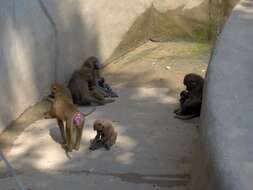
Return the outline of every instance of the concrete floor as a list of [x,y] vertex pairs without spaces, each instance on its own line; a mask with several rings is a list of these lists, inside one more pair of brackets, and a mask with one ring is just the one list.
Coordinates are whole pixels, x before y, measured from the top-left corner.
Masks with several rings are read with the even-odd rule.
[[[189,181],[192,164],[192,152],[198,136],[197,126],[199,121],[195,119],[187,121],[183,121],[173,118],[173,111],[177,106],[177,101],[178,92],[183,89],[182,80],[186,73],[195,72],[204,75],[208,60],[208,51],[205,45],[195,43],[181,42],[155,43],[149,42],[127,54],[107,67],[103,73],[106,79],[119,94],[119,98],[113,103],[98,107],[96,112],[87,117],[80,151],[71,153],[71,160],[67,157],[59,142],[61,137],[55,120],[40,120],[30,125],[34,121],[47,109],[48,105],[38,105],[27,111],[21,118],[17,120],[15,125],[0,136],[0,146],[16,169],[26,186],[34,190],[67,190],[71,189],[80,190],[86,189],[91,190],[109,190],[113,189],[132,190],[168,189],[173,190],[184,190]],[[90,139],[95,136],[92,126],[93,120],[103,118],[113,121],[115,127],[118,132],[118,140],[116,144],[110,151],[102,150],[90,152],[88,148]],[[17,189],[13,180],[0,161],[0,189],[7,190]],[[88,111],[92,107],[82,107],[81,111]]]
[[[45,189],[50,190],[54,190],[58,189],[65,190],[73,189],[78,190],[84,189],[95,190],[102,189],[107,190],[117,188],[129,190],[134,189],[142,190],[157,189],[183,190],[189,180],[191,168],[192,147],[197,136],[196,130],[196,125],[197,119],[185,122],[173,118],[172,112],[176,105],[177,100],[175,98],[168,96],[168,90],[164,88],[115,88],[120,96],[115,103],[109,104],[105,106],[97,107],[97,111],[91,115],[87,117],[81,148],[79,152],[70,153],[71,159],[68,158],[58,142],[60,137],[56,122],[52,119],[46,120],[40,120],[29,126],[15,141],[12,148],[8,154],[9,159],[18,172],[25,185],[33,190]],[[99,150],[92,152],[88,151],[89,141],[95,134],[92,128],[92,124],[96,118],[104,118],[112,120],[119,134],[117,144],[109,151],[103,150]],[[7,173],[0,176],[0,189],[16,189],[14,181]],[[87,111],[92,108],[81,108],[82,111]],[[2,165],[0,170],[4,170]]]

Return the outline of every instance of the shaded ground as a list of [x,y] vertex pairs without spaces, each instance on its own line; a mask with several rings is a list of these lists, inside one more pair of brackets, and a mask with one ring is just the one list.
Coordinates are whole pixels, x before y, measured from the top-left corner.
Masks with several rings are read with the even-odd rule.
[[[7,155],[26,185],[32,189],[65,190],[73,189],[77,190],[82,189],[96,190],[102,188],[106,190],[117,189],[136,189],[140,190],[159,189],[183,190],[189,181],[191,170],[192,149],[197,138],[197,131],[198,119],[183,121],[173,118],[173,110],[177,105],[177,98],[173,92],[177,92],[182,87],[181,82],[184,74],[190,72],[196,72],[204,74],[208,55],[204,45],[184,43],[156,43],[150,42],[123,57],[117,64],[111,64],[105,69],[104,73],[109,83],[114,85],[114,89],[118,92],[120,96],[115,103],[97,107],[97,111],[87,118],[80,151],[71,153],[72,160],[69,160],[60,144],[60,135],[55,120],[40,120],[28,126],[23,127],[22,131],[13,138],[13,146]],[[104,118],[112,120],[119,134],[117,143],[110,151],[100,150],[92,152],[88,150],[89,141],[95,134],[92,128],[92,124],[96,118]],[[0,164],[0,189],[11,189],[16,188],[13,180],[3,166]],[[79,108],[85,112],[92,108]]]

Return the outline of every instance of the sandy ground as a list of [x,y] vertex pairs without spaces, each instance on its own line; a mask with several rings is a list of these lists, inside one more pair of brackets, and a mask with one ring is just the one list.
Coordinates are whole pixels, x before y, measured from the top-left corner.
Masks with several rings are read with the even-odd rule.
[[206,44],[187,42],[177,42],[155,43],[150,41],[134,50],[117,60],[116,60],[104,69],[104,74],[109,84],[127,87],[156,87],[167,88],[171,92],[177,91],[183,89],[182,81],[185,74],[193,72],[204,76],[205,74],[210,54],[210,47]]
[[[84,189],[95,190],[102,189],[106,190],[117,189],[127,190],[134,189],[142,190],[157,189],[184,190],[190,178],[193,146],[198,137],[197,129],[198,119],[183,121],[174,118],[172,113],[177,104],[176,92],[182,88],[181,81],[186,72],[195,72],[204,74],[209,56],[202,51],[194,50],[197,44],[185,43],[148,43],[123,57],[116,65],[116,61],[105,69],[104,74],[109,82],[119,94],[119,98],[113,103],[98,107],[96,112],[87,117],[81,148],[78,152],[70,153],[71,159],[67,157],[59,142],[61,141],[56,122],[52,119],[47,120],[43,119],[25,127],[15,137],[6,154],[18,173],[25,185],[33,190],[41,189],[54,190],[58,189],[65,190],[73,189],[78,190]],[[92,126],[94,119],[104,118],[112,121],[118,133],[118,139],[116,144],[109,152],[103,149],[92,152],[88,149],[90,139],[95,136]],[[17,189],[13,179],[5,168],[2,162],[0,162],[0,189],[7,190]],[[185,47],[185,52],[191,52],[188,57],[180,53]],[[84,106],[81,110],[85,112],[92,108]]]

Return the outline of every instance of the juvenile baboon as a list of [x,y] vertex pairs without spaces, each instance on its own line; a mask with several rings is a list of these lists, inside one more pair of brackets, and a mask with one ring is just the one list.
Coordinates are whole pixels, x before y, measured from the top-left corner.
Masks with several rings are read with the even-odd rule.
[[93,141],[92,139],[91,142],[90,150],[95,150],[101,147],[105,147],[107,151],[108,150],[115,144],[117,137],[117,132],[115,131],[111,122],[106,120],[96,120],[94,123],[93,128],[97,133]]
[[[53,83],[55,84],[52,84],[50,89],[51,93],[51,97],[53,98],[53,102],[49,113],[53,117],[57,119],[58,126],[59,126],[62,138],[63,138],[64,144],[66,144],[67,151],[71,152],[74,147],[75,150],[79,150],[82,134],[83,129],[85,121],[85,116],[86,116],[92,113],[95,109],[91,112],[87,114],[81,113],[83,112],[78,111],[77,107],[73,104],[72,100],[66,95],[64,91],[64,87],[58,83]],[[75,127],[76,133],[76,140],[73,147],[72,143],[72,134]],[[66,122],[65,126],[64,127],[64,122]],[[65,132],[66,130],[66,134],[65,136]]]
[[98,67],[95,63],[94,58],[90,58],[84,62],[81,68],[75,71],[72,75],[69,81],[68,86],[70,90],[74,103],[80,105],[88,105],[92,103],[99,104],[97,105],[102,105],[106,103],[110,103],[114,101],[115,100],[110,99],[106,99],[104,98],[104,94],[97,89],[95,88],[96,84],[96,79],[95,81],[96,75],[96,71]]
[[199,75],[192,73],[185,75],[183,83],[186,87],[186,90],[182,91],[180,94],[180,108],[179,108],[174,111],[175,115],[176,118],[183,119],[190,119],[194,117],[196,117],[200,115],[202,99],[202,95],[204,83],[204,79]]

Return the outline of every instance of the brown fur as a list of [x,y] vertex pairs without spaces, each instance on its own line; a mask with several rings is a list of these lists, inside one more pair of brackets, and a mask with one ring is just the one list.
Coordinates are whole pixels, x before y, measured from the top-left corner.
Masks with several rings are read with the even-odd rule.
[[102,146],[103,146],[108,150],[115,144],[117,137],[117,132],[115,131],[113,126],[111,122],[106,120],[96,120],[94,123],[93,127],[94,129],[97,133],[95,139],[91,141],[91,145],[90,149],[93,150],[94,150]]
[[81,68],[77,70],[73,73],[69,82],[68,87],[70,89],[73,100],[75,104],[82,105],[88,105],[94,103],[100,105],[102,105],[106,103],[110,103],[114,101],[114,100],[105,99],[104,97],[105,95],[101,90],[97,89],[95,85],[96,83],[96,78],[99,73],[96,64],[97,59],[94,57],[89,57],[83,64]]
[[[74,118],[75,114],[79,112],[77,108],[73,103],[71,99],[64,93],[64,87],[57,83],[55,83],[51,85],[51,95],[53,98],[53,102],[51,107],[50,114],[52,117],[56,118],[58,123],[63,140],[66,145],[67,151],[71,152],[74,147],[74,149],[79,151],[82,134],[83,129],[85,121],[85,119],[83,115],[83,120],[79,126],[77,126],[74,122]],[[72,143],[72,134],[74,126],[76,129],[76,141],[73,147]],[[65,126],[64,127],[64,122],[66,122]],[[66,138],[65,135],[65,130],[66,132]]]
[[202,100],[202,90],[203,92],[204,79],[199,75],[192,73],[185,75],[183,83],[186,87],[186,90],[185,90],[180,93],[180,108],[179,108],[174,111],[175,115],[176,118],[183,119],[190,119],[194,117],[196,117],[200,115]]

